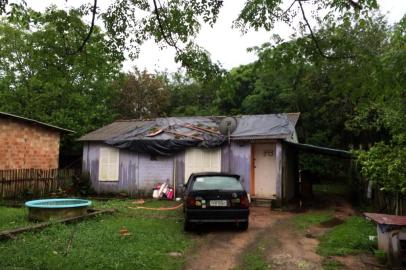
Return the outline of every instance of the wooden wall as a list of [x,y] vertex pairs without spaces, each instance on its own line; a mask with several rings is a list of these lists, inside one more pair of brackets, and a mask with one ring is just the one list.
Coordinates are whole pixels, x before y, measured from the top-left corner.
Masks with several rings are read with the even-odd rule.
[[[85,143],[83,149],[83,170],[89,172],[92,182],[94,188],[97,193],[115,193],[124,192],[133,196],[146,193],[148,196],[152,191],[152,187],[157,183],[167,182],[175,186],[177,191],[180,191],[184,182],[184,173],[185,168],[184,159],[184,152],[168,157],[158,157],[157,160],[152,160],[150,155],[146,154],[141,154],[124,150],[120,150],[119,166],[119,181],[101,182],[98,179],[99,165],[99,148],[104,145],[100,143]],[[243,144],[233,142],[229,145],[222,146],[221,167],[222,171],[240,175],[245,189],[250,193],[251,157],[251,146],[248,142]],[[278,142],[276,154],[279,160],[277,168],[282,169],[282,156],[287,153],[282,151],[282,144]],[[279,182],[283,179],[292,179],[291,173],[284,174],[280,171],[279,176]],[[285,196],[291,197],[292,186],[285,184],[286,192]],[[291,170],[291,164],[285,161],[284,165],[286,170]],[[276,187],[282,189],[280,182]],[[287,155],[286,158],[291,158]]]
[[89,172],[93,187],[97,193],[101,194],[106,193],[117,193],[124,192],[131,196],[147,194],[152,193],[152,188],[158,183],[167,182],[173,186],[174,175],[178,183],[183,183],[182,180],[184,176],[184,161],[183,154],[179,154],[169,157],[157,157],[155,161],[149,154],[142,154],[120,149],[119,164],[119,181],[98,181],[99,167],[99,155],[101,146],[106,146],[101,143],[85,143],[83,149],[83,171]]
[[251,147],[250,143],[240,144],[232,142],[230,145],[227,145],[222,148],[222,154],[221,163],[222,171],[225,172],[237,174],[241,176],[241,180],[247,192],[250,192],[250,179],[251,157]]

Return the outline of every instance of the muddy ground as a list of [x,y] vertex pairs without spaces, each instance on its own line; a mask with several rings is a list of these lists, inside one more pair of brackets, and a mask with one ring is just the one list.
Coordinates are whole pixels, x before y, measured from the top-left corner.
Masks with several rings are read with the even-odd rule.
[[[250,224],[249,229],[244,232],[238,231],[232,226],[223,226],[219,227],[218,225],[198,229],[193,235],[197,241],[195,249],[190,252],[187,257],[188,259],[184,269],[193,270],[211,270],[244,269],[242,262],[243,257],[247,252],[261,248],[265,254],[269,269],[289,270],[304,269],[323,269],[322,264],[323,258],[315,252],[318,245],[318,241],[316,237],[335,225],[340,223],[340,221],[353,214],[351,208],[346,205],[341,205],[336,207],[335,216],[337,218],[329,223],[311,227],[307,232],[300,232],[294,228],[290,220],[296,213],[286,212],[270,211],[270,209],[265,207],[251,207]],[[370,265],[366,265],[360,256],[349,256],[333,258],[343,264],[342,269],[360,270],[375,269]]]

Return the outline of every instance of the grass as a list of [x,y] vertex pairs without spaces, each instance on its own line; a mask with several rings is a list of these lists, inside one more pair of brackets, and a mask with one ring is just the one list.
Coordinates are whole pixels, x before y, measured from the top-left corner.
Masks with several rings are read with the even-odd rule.
[[341,269],[343,265],[338,261],[333,259],[334,258],[330,258],[326,257],[328,258],[323,258],[322,263],[323,270],[336,270]]
[[376,235],[376,230],[373,224],[362,217],[349,217],[344,223],[337,226],[319,238],[320,242],[316,252],[323,256],[342,256],[373,251],[376,246],[376,240],[372,241],[368,239],[370,235]]
[[28,225],[32,224],[27,219],[27,210],[24,208],[17,208],[0,206],[0,231]]
[[351,187],[350,184],[342,183],[325,183],[323,184],[314,184],[313,187],[313,192],[316,194],[336,195],[339,195],[345,197],[349,195],[351,191]]
[[302,231],[306,230],[308,228],[313,225],[319,224],[319,223],[327,221],[333,218],[333,215],[329,212],[312,212],[308,213],[302,214],[297,215],[292,218],[292,221],[296,228]]
[[[192,242],[191,236],[183,233],[181,209],[170,211],[133,210],[126,207],[133,205],[131,200],[112,200],[104,202],[94,202],[95,207],[102,208],[117,208],[118,212],[113,215],[104,215],[73,224],[56,224],[36,233],[25,233],[17,236],[18,239],[0,242],[0,269],[105,269],[180,269],[185,261],[185,253]],[[141,205],[149,207],[173,206],[175,202],[155,201]],[[120,236],[119,231],[124,226],[132,235],[125,237]],[[178,252],[184,255],[180,257],[170,257],[169,252]],[[10,224],[3,221],[3,210],[0,214],[1,225]],[[24,213],[16,211],[16,215],[26,217]],[[13,210],[7,210],[6,214]]]

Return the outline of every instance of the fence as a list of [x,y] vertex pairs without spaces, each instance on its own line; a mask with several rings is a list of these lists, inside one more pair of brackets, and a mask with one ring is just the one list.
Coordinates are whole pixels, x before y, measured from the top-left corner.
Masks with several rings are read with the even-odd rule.
[[372,207],[367,211],[371,211],[381,213],[397,215],[406,215],[406,196],[400,193],[393,192],[389,192],[382,190],[378,186],[370,184],[365,178],[359,177],[354,184],[354,191],[357,203],[362,205]]
[[75,173],[74,170],[50,169],[51,170],[31,169],[18,169],[14,170],[0,170],[0,199],[15,199],[31,197],[38,198],[48,196],[51,194],[67,188],[72,185],[72,179]]
[[405,197],[395,193],[390,193],[382,191],[377,188],[375,188],[372,195],[371,201],[374,209],[379,212],[398,215],[406,215],[406,199]]

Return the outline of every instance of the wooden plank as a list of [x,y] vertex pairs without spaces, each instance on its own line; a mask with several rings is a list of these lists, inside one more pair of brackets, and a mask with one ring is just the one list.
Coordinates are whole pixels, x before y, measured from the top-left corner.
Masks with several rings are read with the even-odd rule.
[[0,240],[12,239],[15,238],[15,235],[26,232],[39,230],[54,224],[61,223],[69,223],[79,221],[83,219],[96,216],[102,214],[111,214],[115,212],[117,210],[113,209],[102,209],[104,210],[98,209],[91,209],[89,210],[94,210],[93,212],[89,212],[88,214],[76,217],[66,218],[64,219],[45,222],[35,224],[35,225],[9,230],[1,231],[0,234]]

